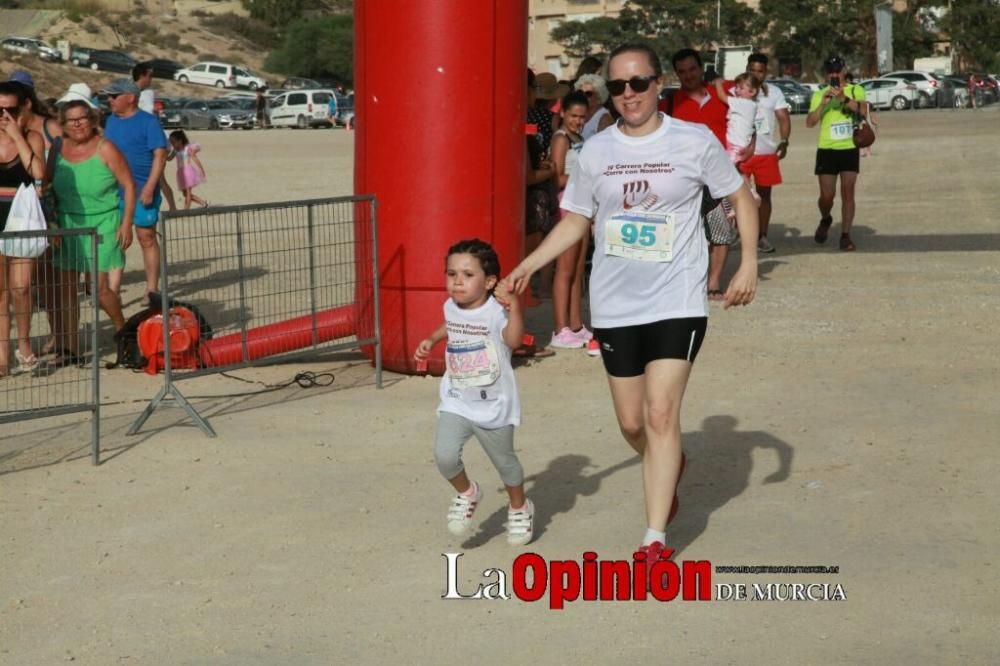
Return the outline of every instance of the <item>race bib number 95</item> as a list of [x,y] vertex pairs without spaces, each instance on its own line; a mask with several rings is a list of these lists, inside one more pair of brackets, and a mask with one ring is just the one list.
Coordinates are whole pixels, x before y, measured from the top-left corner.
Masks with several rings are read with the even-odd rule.
[[672,260],[672,248],[674,240],[674,215],[639,213],[623,213],[612,217],[605,223],[605,254],[641,261],[668,262]]

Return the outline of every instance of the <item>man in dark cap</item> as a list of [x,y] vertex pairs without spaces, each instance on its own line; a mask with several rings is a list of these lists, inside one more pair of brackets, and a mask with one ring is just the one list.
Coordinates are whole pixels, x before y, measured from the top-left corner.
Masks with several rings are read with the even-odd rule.
[[860,86],[847,83],[843,76],[845,69],[843,60],[838,56],[832,56],[823,64],[828,84],[813,94],[806,122],[808,128],[820,125],[815,166],[815,173],[819,179],[820,195],[818,203],[821,218],[813,239],[820,244],[825,243],[833,220],[831,213],[836,193],[837,180],[839,175],[841,192],[842,231],[839,246],[842,251],[853,251],[855,246],[850,236],[850,231],[855,213],[855,186],[859,172],[860,154],[853,141],[853,119],[856,114],[865,115],[867,106],[864,89]]

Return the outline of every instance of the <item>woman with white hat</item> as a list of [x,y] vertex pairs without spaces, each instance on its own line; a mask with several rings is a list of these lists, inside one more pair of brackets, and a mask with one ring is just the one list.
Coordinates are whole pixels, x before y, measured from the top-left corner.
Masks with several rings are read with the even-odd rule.
[[57,100],[56,105],[61,106],[71,101],[83,101],[92,107],[96,108],[93,102],[93,93],[90,87],[85,83],[74,83],[69,86],[67,93]]
[[[118,294],[109,282],[109,271],[124,268],[126,250],[133,241],[132,221],[136,199],[135,186],[125,158],[117,148],[100,135],[97,110],[88,98],[82,96],[61,105],[59,118],[63,131],[62,142],[49,158],[45,182],[51,183],[57,204],[59,228],[95,228],[98,236],[96,282],[100,306],[109,316],[116,331],[125,324]],[[60,275],[60,301],[63,305],[62,316],[56,331],[61,357],[53,364],[67,364],[79,361],[78,318],[78,274],[91,271],[94,260],[88,237],[66,236],[55,254],[54,261]],[[124,216],[119,210],[119,186],[124,195]]]

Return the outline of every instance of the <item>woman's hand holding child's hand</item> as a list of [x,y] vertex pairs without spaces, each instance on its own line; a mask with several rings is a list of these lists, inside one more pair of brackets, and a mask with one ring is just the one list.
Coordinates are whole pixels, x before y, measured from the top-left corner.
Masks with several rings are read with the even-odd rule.
[[494,291],[494,297],[500,305],[502,305],[505,309],[510,310],[519,308],[520,304],[518,295],[510,282],[504,280],[499,283]]

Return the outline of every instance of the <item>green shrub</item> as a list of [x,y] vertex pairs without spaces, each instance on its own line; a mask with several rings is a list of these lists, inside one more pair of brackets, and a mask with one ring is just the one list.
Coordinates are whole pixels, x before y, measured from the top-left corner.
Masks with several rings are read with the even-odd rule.
[[60,5],[52,8],[61,9],[64,11],[66,18],[75,23],[81,23],[85,17],[102,14],[103,8],[98,0],[66,0],[58,4]]
[[277,31],[266,23],[260,20],[237,15],[231,12],[219,14],[211,14],[202,17],[201,23],[204,27],[221,36],[242,38],[261,48],[272,48],[279,43]]
[[353,17],[342,15],[296,20],[288,26],[284,41],[281,47],[271,52],[264,64],[265,70],[292,75],[322,78],[333,78],[349,84],[353,81]]

